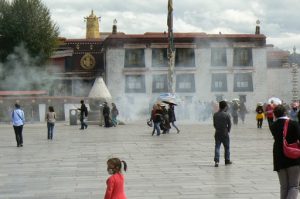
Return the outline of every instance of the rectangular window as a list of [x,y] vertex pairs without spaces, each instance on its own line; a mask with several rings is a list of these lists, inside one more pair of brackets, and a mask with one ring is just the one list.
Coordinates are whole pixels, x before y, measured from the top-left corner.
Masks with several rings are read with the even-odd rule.
[[195,83],[194,74],[180,74],[176,76],[176,91],[179,92],[195,92]]
[[194,49],[188,48],[178,48],[176,49],[175,58],[175,67],[195,67],[195,54]]
[[125,68],[138,67],[145,67],[145,62],[144,49],[125,49],[125,59],[124,66]]
[[144,93],[145,91],[145,79],[144,75],[126,75],[125,78],[125,92],[128,93]]
[[226,48],[212,48],[211,51],[211,66],[227,66],[227,65]]
[[152,88],[152,92],[154,93],[167,92],[168,90],[167,77],[168,76],[164,74],[162,75],[153,75]]
[[168,66],[167,49],[163,48],[159,48],[157,49],[152,49],[152,67],[166,67]]
[[211,91],[214,92],[219,92],[221,91],[226,92],[227,90],[227,75],[225,74],[220,73],[218,74],[212,74],[211,87]]
[[252,55],[252,49],[250,48],[234,48],[234,58],[233,62],[234,66],[253,66]]
[[236,73],[238,74],[234,74],[234,92],[253,92],[253,88],[252,73]]

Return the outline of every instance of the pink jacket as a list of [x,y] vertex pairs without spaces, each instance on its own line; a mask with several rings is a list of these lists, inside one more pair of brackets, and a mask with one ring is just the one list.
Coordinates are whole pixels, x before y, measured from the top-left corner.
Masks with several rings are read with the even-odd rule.
[[121,173],[118,173],[114,174],[108,178],[106,183],[107,185],[107,187],[104,199],[126,199],[125,191],[124,190],[124,177]]

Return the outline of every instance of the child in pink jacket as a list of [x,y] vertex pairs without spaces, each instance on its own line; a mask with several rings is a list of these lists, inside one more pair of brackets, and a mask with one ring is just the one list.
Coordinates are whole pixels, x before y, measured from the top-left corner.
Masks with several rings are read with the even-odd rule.
[[126,199],[126,197],[124,189],[124,177],[122,173],[121,174],[122,162],[124,166],[124,171],[128,170],[127,169],[127,165],[125,161],[122,161],[118,158],[112,158],[107,161],[107,169],[108,173],[111,175],[106,181],[107,187],[104,199]]

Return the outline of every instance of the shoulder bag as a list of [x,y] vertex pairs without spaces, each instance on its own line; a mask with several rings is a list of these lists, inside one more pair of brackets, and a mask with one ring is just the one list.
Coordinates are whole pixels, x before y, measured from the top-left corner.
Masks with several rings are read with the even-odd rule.
[[292,159],[296,159],[300,158],[300,144],[298,139],[297,142],[289,144],[286,140],[287,131],[288,127],[289,120],[288,118],[285,122],[284,126],[283,135],[283,151],[285,156]]

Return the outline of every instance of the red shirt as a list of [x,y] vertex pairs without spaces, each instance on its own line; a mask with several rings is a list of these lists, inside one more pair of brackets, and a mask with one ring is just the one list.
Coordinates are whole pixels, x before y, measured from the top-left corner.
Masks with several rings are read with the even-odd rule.
[[266,107],[266,112],[267,118],[273,118],[273,115],[274,105],[270,104],[269,103]]
[[125,191],[124,190],[124,176],[120,173],[116,173],[109,177],[106,182],[107,186],[107,187],[104,199],[126,199]]

